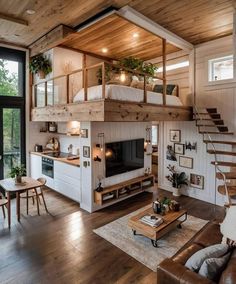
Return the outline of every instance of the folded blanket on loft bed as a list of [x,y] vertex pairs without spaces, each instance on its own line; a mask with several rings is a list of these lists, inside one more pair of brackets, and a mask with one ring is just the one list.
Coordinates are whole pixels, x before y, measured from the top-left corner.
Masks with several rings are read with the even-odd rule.
[[[111,84],[105,86],[105,95],[106,99],[110,99],[124,101],[139,102],[143,102],[144,94],[143,90],[127,86]],[[87,93],[88,100],[97,100],[102,99],[102,85],[96,85],[98,86],[89,87]],[[151,91],[147,91],[147,103],[154,104],[163,104],[163,98],[162,93]],[[177,96],[173,95],[166,95],[166,105],[183,106],[180,100]],[[84,89],[81,89],[74,97],[73,102],[80,102],[84,101]]]

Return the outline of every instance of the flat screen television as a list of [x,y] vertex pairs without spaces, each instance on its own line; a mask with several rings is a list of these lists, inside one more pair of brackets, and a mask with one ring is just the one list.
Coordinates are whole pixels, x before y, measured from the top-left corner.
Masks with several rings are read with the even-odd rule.
[[108,177],[135,170],[139,169],[144,167],[144,139],[138,139],[134,140],[122,141],[120,142],[106,143],[105,148],[106,174],[106,177]]

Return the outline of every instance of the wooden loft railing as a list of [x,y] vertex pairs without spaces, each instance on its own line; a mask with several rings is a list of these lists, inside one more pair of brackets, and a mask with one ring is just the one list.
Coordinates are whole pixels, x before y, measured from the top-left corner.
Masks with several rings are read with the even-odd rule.
[[[157,79],[163,81],[163,105],[166,105],[166,79],[164,69],[163,67],[163,77],[155,76],[151,76],[143,72],[126,68],[120,65],[109,63],[111,62],[102,62],[97,64],[87,67],[75,70],[67,74],[54,77],[49,79],[43,80],[37,83],[33,84],[33,91],[34,95],[32,97],[32,104],[33,108],[38,106],[37,101],[38,92],[37,90],[39,86],[43,85],[44,91],[44,96],[45,106],[49,105],[48,102],[48,88],[49,82],[52,82],[52,89],[54,90],[54,81],[60,79],[65,78],[66,86],[66,102],[67,104],[71,103],[69,93],[70,95],[70,76],[78,73],[82,73],[82,79],[84,91],[84,101],[88,101],[88,72],[93,69],[102,68],[102,99],[105,99],[105,95],[106,90],[105,88],[106,84],[105,77],[106,69],[106,65],[110,65],[114,69],[120,70],[121,71],[125,71],[129,73],[143,77],[144,87],[143,86],[144,97],[143,102],[147,104],[147,82],[148,82],[147,78],[152,77],[150,78]],[[52,93],[52,105],[54,105],[54,91]]]
[[[87,67],[75,70],[67,74],[54,77],[49,79],[43,80],[37,83],[33,84],[33,91],[34,95],[32,99],[32,106],[37,108],[37,88],[42,85],[44,86],[45,106],[49,105],[48,104],[48,83],[60,79],[65,78],[66,86],[66,104],[70,103],[69,92],[70,94],[70,76],[78,73],[82,73],[82,79],[84,90],[84,101],[88,101],[88,72],[93,69],[102,68],[102,99],[105,99],[105,88],[106,84],[105,79],[105,72],[106,72],[105,68],[106,64],[109,65],[115,69],[122,71],[125,71],[134,75],[140,76],[144,78],[144,86],[143,90],[144,94],[144,98],[143,102],[147,104],[147,78],[150,77],[154,79],[163,80],[163,105],[166,105],[166,81],[163,77],[155,76],[151,76],[143,72],[138,71],[130,69],[114,64],[106,62],[102,62],[97,64]],[[54,94],[52,94],[52,98],[54,99]]]

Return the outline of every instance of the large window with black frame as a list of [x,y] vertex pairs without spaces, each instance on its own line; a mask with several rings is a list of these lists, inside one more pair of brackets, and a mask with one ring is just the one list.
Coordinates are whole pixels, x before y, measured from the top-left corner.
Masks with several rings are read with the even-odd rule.
[[26,55],[24,51],[15,50],[3,47],[0,46],[0,179],[8,178],[12,168],[18,165],[25,164],[25,92],[25,63]]

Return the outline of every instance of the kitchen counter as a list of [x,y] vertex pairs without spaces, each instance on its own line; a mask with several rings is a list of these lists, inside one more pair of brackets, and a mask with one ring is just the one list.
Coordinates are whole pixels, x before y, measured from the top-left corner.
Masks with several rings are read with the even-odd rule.
[[80,167],[80,159],[78,158],[73,160],[69,160],[66,158],[59,158],[55,157],[47,156],[47,153],[52,153],[53,151],[36,152],[32,151],[31,150],[30,154],[38,155],[38,156],[50,158],[50,159],[58,161],[69,164],[70,165],[77,166],[75,167]]

